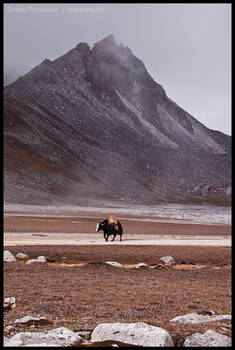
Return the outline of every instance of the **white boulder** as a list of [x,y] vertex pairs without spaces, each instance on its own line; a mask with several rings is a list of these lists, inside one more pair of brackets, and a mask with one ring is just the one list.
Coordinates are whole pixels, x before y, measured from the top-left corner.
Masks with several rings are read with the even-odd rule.
[[53,321],[49,321],[47,318],[38,316],[30,315],[28,315],[20,319],[16,319],[15,321],[15,325],[19,327],[22,327],[34,325],[45,325],[53,323],[51,322]]
[[3,304],[4,311],[5,310],[9,310],[15,307],[16,307],[16,299],[13,297],[8,297],[10,298],[5,298]]
[[6,326],[4,330],[4,331],[7,335],[11,337],[12,336],[18,333],[18,329],[16,327],[12,326]]
[[153,269],[160,269],[164,267],[164,266],[165,265],[161,264],[154,265],[156,264],[148,266]]
[[196,333],[186,338],[186,339],[183,344],[184,347],[230,347],[232,346],[231,342],[231,338],[225,335],[223,335],[215,331],[211,330],[207,330],[206,332],[202,334],[200,333]]
[[192,313],[181,316],[178,316],[170,320],[171,323],[175,323],[177,322],[185,324],[191,323],[189,324],[195,324],[208,322],[219,321],[227,322],[231,322],[231,315],[217,315],[213,314],[211,315],[207,315],[195,313]]
[[165,330],[161,328],[149,325],[140,321],[135,323],[102,323],[97,326],[93,331],[91,335],[91,341],[92,343],[104,341],[108,340],[119,341],[127,344],[141,346],[174,346],[173,341],[169,333]]
[[27,254],[19,252],[20,253],[17,253],[16,257],[20,259],[28,259],[29,257]]
[[9,341],[10,343],[10,338],[5,336],[4,335],[3,344],[4,346],[8,346]]
[[59,328],[43,332],[22,332],[17,334],[11,338],[6,340],[5,346],[11,346],[9,347],[16,346],[73,346],[82,342],[82,338],[74,332],[64,327]]
[[107,261],[105,263],[115,267],[123,267],[123,264],[117,262]]
[[39,263],[47,263],[47,260],[45,256],[40,256],[35,259],[31,259],[26,262],[26,264]]
[[134,265],[133,264],[132,268],[139,269],[140,268],[144,268],[148,267],[148,265],[144,263],[139,263]]
[[164,263],[164,265],[168,265],[175,264],[175,261],[173,257],[169,256],[163,256],[165,257],[160,257],[162,258],[158,259]]
[[13,262],[17,261],[15,257],[10,251],[6,250],[5,249],[3,256],[4,263],[5,262]]

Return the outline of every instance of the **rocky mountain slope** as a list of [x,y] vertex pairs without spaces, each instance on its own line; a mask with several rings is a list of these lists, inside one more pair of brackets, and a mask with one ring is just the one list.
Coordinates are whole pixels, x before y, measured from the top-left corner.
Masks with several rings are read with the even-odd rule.
[[210,130],[181,108],[167,96],[162,86],[155,82],[148,73],[143,62],[133,55],[130,49],[116,43],[114,37],[111,35],[96,43],[91,49],[86,43],[80,43],[64,55],[52,61],[47,59],[4,89],[4,198],[6,202],[40,204],[59,203],[82,204],[99,200],[108,200],[143,203],[178,202],[228,203],[231,195],[231,137],[218,131]]

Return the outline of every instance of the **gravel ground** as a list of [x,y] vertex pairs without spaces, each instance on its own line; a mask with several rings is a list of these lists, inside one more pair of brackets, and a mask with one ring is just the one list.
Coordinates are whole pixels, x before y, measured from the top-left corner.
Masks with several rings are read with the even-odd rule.
[[[195,325],[171,325],[169,322],[173,317],[193,312],[200,312],[206,310],[212,310],[218,314],[231,314],[231,260],[230,249],[226,247],[194,247],[159,246],[63,246],[39,246],[7,247],[15,254],[20,251],[28,254],[31,259],[44,254],[55,262],[46,264],[40,263],[29,265],[22,262],[4,263],[4,297],[14,296],[16,300],[16,307],[4,315],[4,326],[13,325],[16,319],[28,315],[35,315],[44,316],[53,321],[53,325],[45,327],[37,327],[32,330],[42,330],[51,329],[63,326],[75,331],[91,331],[101,322],[133,322],[140,321],[166,329],[173,337],[176,345],[180,346],[187,335],[212,329],[227,335],[231,335],[231,328],[223,322],[218,322]],[[141,262],[148,264],[158,264],[161,256],[170,255],[175,258],[176,266],[159,269],[142,268],[144,269],[118,268],[105,264],[104,261],[117,261],[124,264],[133,264]],[[26,327],[22,331],[33,331]]]
[[[142,244],[136,245],[118,244],[114,242],[99,244],[63,245],[58,241],[50,245],[45,244],[47,237],[31,235],[54,232],[73,233],[72,228],[76,225],[76,232],[86,234],[80,225],[88,225],[87,230],[91,233],[98,218],[71,218],[65,222],[60,218],[53,217],[53,221],[48,221],[49,218],[21,218],[20,225],[17,217],[11,221],[8,216],[5,220],[4,232],[23,232],[32,237],[40,239],[40,244],[15,246],[5,244],[4,249],[8,249],[14,254],[21,252],[28,254],[30,259],[44,254],[52,261],[47,264],[40,263],[28,265],[23,262],[4,263],[4,297],[16,297],[16,307],[4,314],[4,326],[13,325],[15,320],[30,314],[44,316],[53,321],[52,326],[38,326],[34,329],[25,327],[23,331],[36,331],[64,326],[75,331],[92,331],[97,324],[104,322],[133,322],[140,321],[166,329],[172,336],[176,346],[181,346],[187,335],[212,329],[227,335],[231,335],[231,326],[222,322],[214,322],[195,325],[171,325],[169,322],[173,317],[193,312],[212,310],[218,314],[231,314],[231,246],[219,246],[147,245]],[[202,241],[207,236],[230,238],[231,230],[230,225],[208,225],[169,223],[141,222],[132,222],[127,220],[124,224],[124,232],[128,235],[135,234],[140,237],[145,233],[153,237],[161,232],[170,237],[174,236],[178,239],[181,235],[188,240],[196,235],[200,236]],[[143,262],[149,265],[159,263],[161,256],[172,255],[177,265],[160,269],[143,268],[139,269],[124,268],[132,264]],[[116,261],[126,265],[123,269],[104,264],[104,261]],[[84,224],[72,223],[72,221],[82,221]],[[38,219],[42,219],[39,226]]]

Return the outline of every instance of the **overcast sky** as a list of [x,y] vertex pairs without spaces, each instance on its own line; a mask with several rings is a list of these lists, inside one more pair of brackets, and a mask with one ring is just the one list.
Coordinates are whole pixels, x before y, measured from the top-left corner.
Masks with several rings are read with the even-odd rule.
[[130,4],[81,4],[77,3],[65,4],[23,4],[12,4],[4,3],[4,74],[5,84],[9,84],[32,69],[46,58],[53,60],[62,55],[74,47],[80,42],[86,42],[91,46],[109,34],[113,34],[117,43],[129,47],[135,55],[143,61],[148,71],[155,81],[161,84],[170,98],[209,128],[221,131],[231,136],[231,4]]

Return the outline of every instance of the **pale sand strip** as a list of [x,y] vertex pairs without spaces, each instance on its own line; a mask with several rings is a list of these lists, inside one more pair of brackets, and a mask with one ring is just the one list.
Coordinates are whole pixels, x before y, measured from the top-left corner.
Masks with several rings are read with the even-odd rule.
[[119,242],[119,237],[118,235],[113,243],[110,237],[108,242],[105,241],[102,234],[88,233],[55,233],[42,232],[38,233],[32,232],[33,233],[17,232],[18,233],[9,232],[4,234],[4,246],[33,245],[106,245],[164,245],[197,246],[231,246],[231,237],[221,236],[187,236],[155,235],[133,234],[127,234],[123,236],[123,241]]

